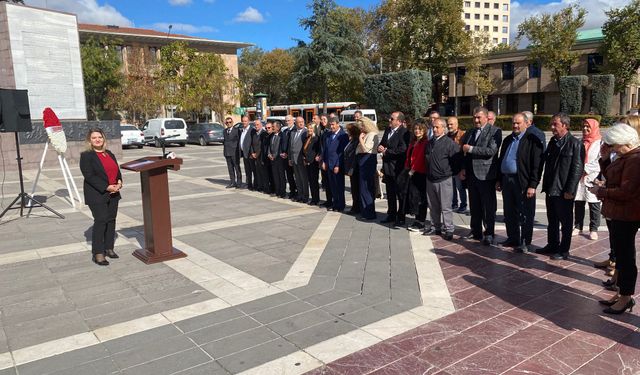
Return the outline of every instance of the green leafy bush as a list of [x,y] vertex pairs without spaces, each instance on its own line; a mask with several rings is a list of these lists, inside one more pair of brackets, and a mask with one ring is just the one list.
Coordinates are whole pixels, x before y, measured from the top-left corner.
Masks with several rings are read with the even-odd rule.
[[591,75],[591,108],[597,113],[601,115],[608,115],[614,93],[615,77],[611,74],[607,74],[605,75]]
[[560,77],[559,85],[560,93],[560,111],[570,114],[577,114],[581,112],[583,99],[583,87],[587,85],[588,81],[588,77],[583,75],[576,76],[566,76]]
[[423,116],[432,101],[432,95],[431,91],[432,83],[431,75],[429,72],[413,69],[404,71],[392,73],[387,73],[368,76],[365,80],[364,84],[365,98],[368,108],[376,109],[378,117],[382,121],[378,121],[379,126],[386,126],[384,119],[388,118],[393,111],[400,111],[410,118],[418,118]]

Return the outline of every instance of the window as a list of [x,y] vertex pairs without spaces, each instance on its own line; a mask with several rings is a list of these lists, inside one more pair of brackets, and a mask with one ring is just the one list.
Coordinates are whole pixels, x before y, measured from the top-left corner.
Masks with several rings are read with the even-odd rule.
[[474,14],[474,19],[479,20],[480,18],[480,14]]
[[509,4],[503,4],[503,11],[508,11],[509,9]]
[[486,2],[484,4],[484,8],[489,9],[490,7],[490,3]]
[[158,48],[156,47],[149,47],[148,50],[148,57],[147,59],[150,64],[156,64],[157,62],[157,54]]
[[510,94],[506,95],[506,113],[513,114],[518,112],[518,94]]
[[115,46],[115,49],[117,57],[120,62],[123,62],[123,46],[119,45]]
[[528,64],[529,79],[530,78],[540,78],[541,74],[541,66],[539,62],[533,62]]
[[504,26],[503,28],[502,26],[502,33],[508,33],[508,27]]
[[475,8],[480,8],[481,7],[480,4],[482,3],[478,2],[475,2],[474,4]]
[[599,73],[601,72],[601,68],[603,64],[603,56],[597,53],[593,53],[588,55],[587,56],[588,67],[587,72],[589,74],[595,73]]
[[464,7],[471,7],[471,2],[469,1],[465,1],[464,3]]
[[465,77],[466,73],[466,68],[464,67],[457,67],[456,72],[456,81],[460,81]]
[[475,25],[474,27],[474,31],[480,31],[480,26],[479,25]]
[[470,13],[466,13],[464,14],[465,18],[466,19],[470,19],[471,17]]
[[514,63],[512,62],[504,62],[506,63],[502,63],[502,79],[505,80],[512,80],[514,77]]
[[502,21],[504,22],[508,22],[508,17],[507,15],[503,15],[502,17]]
[[496,32],[497,33],[499,28],[497,27],[499,26],[493,26],[493,32]]
[[493,6],[494,4],[494,9],[499,9],[499,3],[494,3]]
[[484,20],[489,20],[490,18],[491,17],[487,14],[484,14]]
[[494,15],[493,18],[494,21],[498,21],[499,19],[499,15]]
[[466,31],[470,31],[470,25],[465,25],[465,29]]
[[504,44],[508,44],[508,39],[506,38],[502,38],[502,43]]
[[498,44],[498,38],[493,38],[493,42],[494,44]]
[[545,101],[545,93],[543,92],[539,92],[537,93],[533,93],[532,96],[532,106],[535,114],[536,113],[543,113],[545,109],[544,103]]
[[489,26],[484,26],[483,29],[484,31],[488,32],[489,30]]

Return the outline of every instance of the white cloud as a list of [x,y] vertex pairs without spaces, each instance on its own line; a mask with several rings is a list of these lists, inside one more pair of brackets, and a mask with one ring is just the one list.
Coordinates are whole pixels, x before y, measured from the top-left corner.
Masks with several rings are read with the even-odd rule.
[[113,7],[109,5],[99,5],[96,0],[27,0],[24,2],[28,5],[62,11],[76,14],[79,22],[106,25],[104,24],[123,26],[133,26],[133,22],[124,16],[117,10]]
[[264,23],[264,16],[256,9],[250,6],[242,12],[238,13],[234,19],[234,22],[245,23]]
[[219,30],[209,26],[197,26],[189,24],[177,23],[155,23],[149,27],[156,30],[164,32],[168,32],[169,28],[169,25],[172,25],[171,34],[193,34],[213,32],[218,32]]
[[[583,29],[589,29],[601,27],[607,18],[604,12],[610,9],[626,6],[630,0],[563,0],[548,3],[522,2],[515,1],[511,3],[510,38],[513,41],[517,32],[517,26],[527,18],[545,13],[555,13],[564,8],[576,3],[588,11]],[[548,31],[553,33],[553,30]],[[526,47],[522,44],[521,47]]]
[[169,0],[169,4],[175,6],[179,6],[188,5],[192,3],[192,0]]

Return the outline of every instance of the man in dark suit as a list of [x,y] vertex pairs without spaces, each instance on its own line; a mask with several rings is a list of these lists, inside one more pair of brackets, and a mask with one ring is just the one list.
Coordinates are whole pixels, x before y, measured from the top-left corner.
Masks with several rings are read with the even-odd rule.
[[534,120],[534,116],[532,112],[528,111],[523,111],[522,114],[524,115],[527,126],[528,131],[532,132],[542,143],[543,145],[543,152],[546,147],[546,136],[543,131],[536,127],[533,121]]
[[[324,146],[326,142],[327,137],[331,135],[331,130],[328,123],[328,116],[324,114],[320,116],[320,150],[320,154],[316,158],[319,164],[320,168],[322,164],[322,157],[324,150]],[[326,200],[324,205],[327,209],[331,209],[332,194],[330,186],[328,182],[328,172],[321,168],[321,180],[322,186],[325,190]]]
[[389,126],[385,130],[378,148],[378,153],[382,153],[383,182],[385,183],[388,203],[387,216],[381,223],[394,223],[398,225],[405,224],[401,222],[396,222],[397,218],[399,194],[397,179],[404,167],[406,156],[406,152],[409,141],[409,134],[404,126],[401,126],[405,120],[405,115],[401,112],[395,112],[391,114]]
[[[585,153],[583,143],[572,135],[569,131],[570,127],[570,117],[563,113],[558,113],[551,118],[551,126],[553,137],[544,153],[543,160],[545,168],[543,176],[542,192],[546,193],[545,201],[548,221],[547,238],[547,245],[536,252],[550,255],[553,260],[568,259],[571,242],[573,226],[573,211],[575,195],[577,191],[579,181],[584,171],[584,161]],[[563,233],[560,239],[560,225]]]
[[289,150],[291,138],[291,133],[295,131],[294,122],[294,117],[288,114],[285,118],[285,126],[282,127],[280,136],[281,140],[281,157],[285,160],[284,164],[285,174],[286,180],[289,185],[289,198],[294,199],[297,195],[297,188],[296,184],[292,165],[289,164]]
[[329,183],[331,187],[332,195],[332,200],[331,205],[333,211],[342,212],[345,207],[345,193],[344,164],[344,150],[349,141],[348,136],[344,130],[339,126],[337,117],[329,118],[329,123],[331,130],[331,134],[326,137],[326,142],[323,153],[323,162],[322,169],[327,171]]
[[242,125],[240,140],[240,146],[241,156],[243,160],[245,169],[245,173],[247,184],[247,188],[250,190],[255,190],[254,183],[256,179],[256,163],[257,153],[259,150],[258,140],[255,129],[251,128],[250,125],[248,116],[243,116],[241,121]]
[[271,136],[270,145],[268,155],[268,157],[271,162],[274,190],[275,195],[281,198],[285,198],[286,194],[285,187],[285,177],[284,164],[285,160],[281,156],[281,139],[282,135],[281,130],[281,122],[273,122],[273,132]]
[[309,198],[309,182],[305,164],[304,163],[304,155],[303,148],[307,138],[307,130],[305,127],[304,118],[298,116],[295,120],[296,129],[290,134],[289,163],[293,167],[298,195],[292,199],[302,203],[307,203]]
[[225,119],[225,129],[223,135],[224,139],[223,144],[223,152],[227,165],[230,179],[230,183],[225,187],[230,188],[234,187],[239,188],[242,184],[242,173],[240,165],[239,146],[240,134],[239,130],[233,126],[233,120],[230,116]]
[[466,180],[468,185],[471,216],[470,226],[472,231],[465,237],[480,240],[487,246],[493,243],[495,232],[495,219],[497,207],[497,201],[495,187],[498,165],[498,153],[502,139],[501,129],[488,123],[488,110],[483,107],[474,108],[474,129],[466,132],[462,140],[463,162],[463,168],[459,174],[461,180]]
[[256,168],[256,180],[255,187],[257,191],[263,192],[268,190],[268,176],[267,167],[265,162],[266,156],[263,152],[263,148],[264,140],[268,134],[264,128],[261,120],[255,120],[254,123],[256,133],[257,141],[256,160],[255,158]]
[[503,199],[504,219],[508,238],[500,244],[504,246],[515,247],[515,252],[528,253],[532,238],[535,211],[536,189],[540,181],[542,162],[543,144],[528,124],[524,113],[519,113],[513,116],[513,132],[503,141],[498,162],[499,166],[496,187],[496,191],[502,191]]

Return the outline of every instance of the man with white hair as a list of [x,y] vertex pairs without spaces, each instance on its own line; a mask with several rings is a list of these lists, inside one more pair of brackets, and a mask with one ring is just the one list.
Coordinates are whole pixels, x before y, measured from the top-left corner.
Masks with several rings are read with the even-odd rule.
[[493,125],[491,126],[495,125],[496,117],[496,115],[494,111],[488,111],[487,118],[487,120],[488,124]]
[[534,123],[534,116],[532,112],[528,111],[525,111],[521,112],[524,116],[528,131],[535,135],[541,141],[543,145],[543,149],[546,148],[546,137],[543,131],[536,127]]

